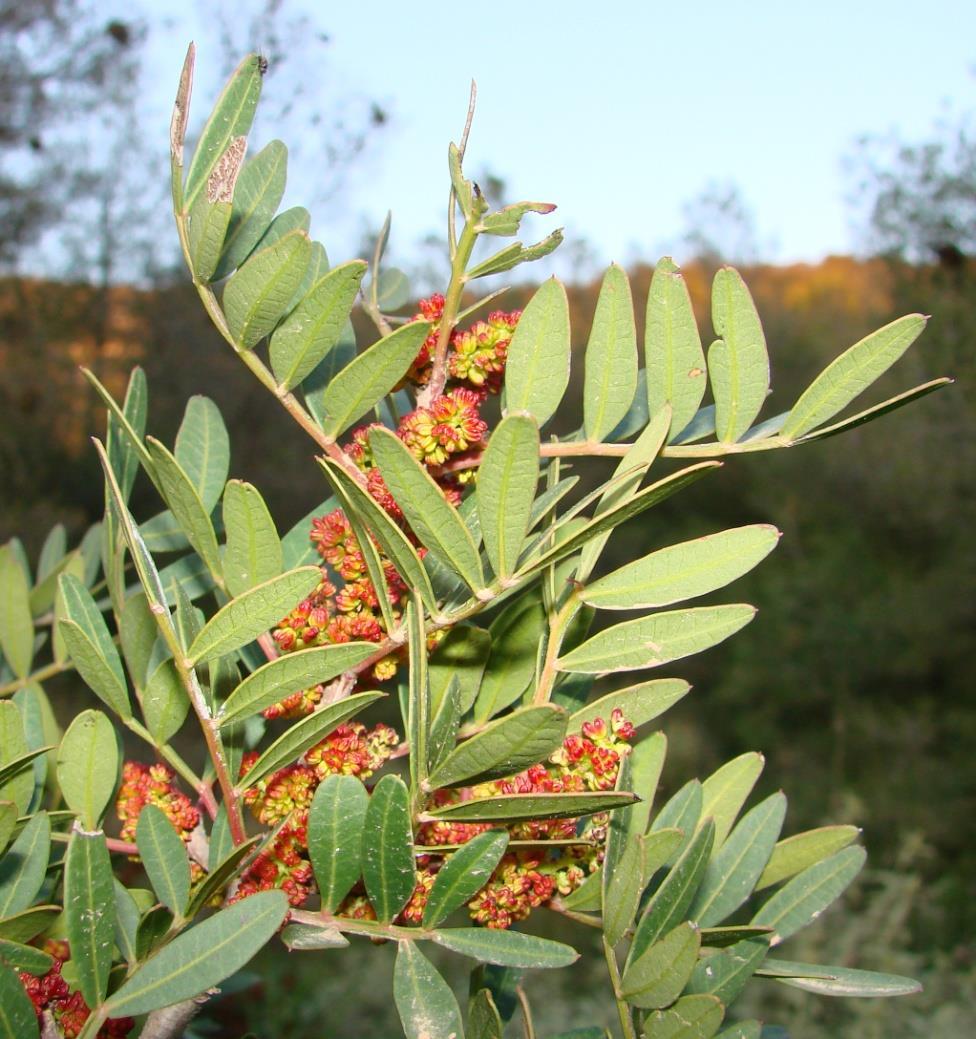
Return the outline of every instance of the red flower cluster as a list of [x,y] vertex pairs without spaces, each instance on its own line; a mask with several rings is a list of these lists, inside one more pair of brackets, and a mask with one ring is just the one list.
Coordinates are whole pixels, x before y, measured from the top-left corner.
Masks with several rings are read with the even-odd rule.
[[[42,1015],[46,1010],[50,1013],[65,1039],[77,1039],[91,1012],[80,991],[71,992],[61,973],[63,962],[70,957],[66,955],[62,958],[56,958],[48,973],[38,977],[26,972],[20,972],[20,980],[37,1014],[39,1027],[42,1027]],[[134,1027],[134,1018],[128,1017],[108,1020],[98,1031],[96,1039],[124,1039]]]
[[[368,777],[388,759],[398,744],[398,736],[390,726],[378,724],[370,731],[360,722],[342,724],[305,754],[302,761],[282,768],[245,791],[244,800],[259,821],[268,826],[283,824],[272,842],[263,849],[243,875],[231,901],[236,901],[258,891],[280,888],[287,893],[291,906],[300,907],[314,889],[314,879],[308,856],[307,822],[309,809],[316,789],[325,776],[341,774]],[[242,761],[241,776],[245,775],[258,756],[258,752],[248,752]]]
[[[558,893],[566,895],[580,885],[588,872],[595,870],[602,859],[608,816],[590,816],[580,829],[579,819],[527,820],[509,825],[511,839],[540,842],[533,848],[520,848],[505,855],[487,885],[468,903],[472,918],[488,927],[507,928]],[[435,793],[435,804],[443,805],[472,799],[523,793],[560,793],[613,790],[622,756],[630,752],[629,743],[636,731],[619,710],[613,710],[609,724],[602,717],[583,724],[580,733],[567,736],[561,748],[552,755],[548,764],[537,764],[512,777],[458,790],[442,790]],[[438,821],[422,824],[419,837],[423,844],[462,844],[490,828],[492,824]],[[546,849],[546,842],[578,838],[588,842]]]
[[164,812],[185,842],[189,841],[191,833],[199,823],[200,815],[189,798],[175,786],[175,772],[166,765],[159,763],[149,766],[130,760],[123,765],[123,780],[116,802],[117,816],[122,823],[121,840],[134,841],[138,816],[147,804],[155,805]]

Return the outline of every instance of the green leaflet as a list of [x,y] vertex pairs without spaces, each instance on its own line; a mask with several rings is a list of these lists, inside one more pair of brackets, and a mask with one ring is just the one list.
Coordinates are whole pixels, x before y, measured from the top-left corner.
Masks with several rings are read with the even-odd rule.
[[104,836],[101,832],[87,833],[80,830],[76,823],[67,852],[64,876],[64,905],[67,937],[71,947],[71,961],[79,979],[79,985],[86,1002],[91,1008],[101,1004],[107,993],[115,930],[115,902],[113,877],[110,858]]
[[167,908],[157,903],[144,912],[139,921],[136,932],[136,954],[138,960],[144,960],[150,957],[154,951],[162,945],[170,935],[174,921],[173,915]]
[[[307,208],[295,206],[278,213],[271,222],[255,247],[255,252],[277,242],[296,229],[310,233],[311,216]],[[311,257],[304,276],[286,310],[290,312],[297,301],[305,295],[305,290],[317,279],[324,250],[320,243],[313,242]]]
[[369,799],[361,780],[354,776],[330,775],[316,789],[308,815],[308,844],[310,857],[322,901],[322,909],[333,913],[360,877],[362,859],[363,830]]
[[644,343],[648,413],[654,417],[667,404],[671,410],[668,441],[682,431],[695,415],[704,394],[706,385],[706,366],[699,333],[688,290],[680,271],[670,258],[664,258],[657,264],[652,279],[647,302]]
[[474,707],[474,720],[480,725],[520,698],[534,680],[538,648],[547,624],[544,606],[534,595],[524,594],[507,603],[490,625],[490,649]]
[[154,805],[149,804],[144,807],[137,818],[136,841],[144,867],[159,900],[178,918],[183,916],[189,899],[191,879],[190,866],[185,846],[182,839],[165,813]]
[[407,705],[405,716],[406,737],[410,748],[409,772],[411,793],[415,805],[419,803],[427,786],[427,779],[430,766],[430,750],[429,746],[432,718],[430,689],[427,666],[427,650],[423,606],[418,592],[413,592],[404,612],[408,638],[408,672]]
[[625,498],[602,510],[598,508],[596,515],[540,556],[532,555],[522,564],[520,576],[537,571],[573,554],[594,539],[612,531],[626,521],[649,509],[700,478],[718,466],[716,462],[703,462],[683,469],[634,494],[628,494]]
[[0,921],[28,908],[40,890],[43,883],[50,853],[50,822],[46,812],[42,811],[33,816],[23,828],[0,862]]
[[922,991],[920,983],[911,978],[890,974],[842,967],[813,965],[767,958],[756,973],[763,976],[775,978],[785,984],[821,995],[847,997],[887,997],[912,994]]
[[[139,451],[131,441],[127,431],[123,426],[113,408],[109,408],[107,419],[107,452],[124,498],[128,500],[139,466]],[[132,370],[126,392],[122,412],[130,429],[139,438],[144,437],[148,410],[148,390],[146,377],[142,368],[137,366]]]
[[773,933],[772,928],[756,927],[745,925],[732,925],[720,927],[701,928],[702,946],[709,948],[724,948],[743,941],[770,938]]
[[120,759],[116,733],[110,720],[98,710],[86,710],[75,717],[64,736],[57,754],[57,771],[58,783],[68,808],[78,816],[86,830],[96,830],[115,791],[120,764]]
[[242,791],[248,787],[253,786],[268,775],[280,768],[295,761],[307,750],[322,739],[337,726],[375,700],[386,695],[380,692],[366,691],[344,698],[316,711],[294,724],[265,750],[238,783],[238,789]]
[[735,442],[749,429],[761,409],[769,388],[769,363],[763,330],[751,296],[739,273],[730,267],[724,267],[715,274],[712,291],[712,320],[718,339],[709,349],[708,368],[715,404],[716,431],[720,442]]
[[363,856],[362,870],[367,894],[380,922],[388,923],[400,912],[411,896],[416,882],[414,864],[409,792],[402,780],[391,774],[383,776],[372,792],[362,828]]
[[655,614],[616,625],[599,633],[557,661],[557,670],[596,674],[602,674],[653,667],[703,651],[725,640],[752,620],[756,612],[753,606],[736,604],[681,610]]
[[232,599],[211,618],[189,648],[188,655],[193,664],[208,660],[244,646],[274,625],[317,585],[321,578],[319,567],[307,566],[295,569],[255,587]]
[[60,630],[78,673],[90,687],[111,709],[124,718],[131,717],[128,690],[120,658],[102,615],[89,592],[75,576],[65,573],[59,579],[59,592],[62,604],[62,618]]
[[503,1033],[504,1027],[493,999],[491,993],[488,989],[482,988],[470,1000],[468,1015],[468,1039],[503,1039]]
[[260,493],[252,484],[237,480],[227,482],[223,497],[223,518],[226,535],[226,547],[223,560],[223,571],[227,589],[231,596],[238,595],[256,585],[280,575],[283,564],[281,543],[272,517]]
[[651,830],[658,830],[670,827],[677,827],[687,835],[687,841],[690,841],[701,817],[703,800],[702,785],[698,779],[691,779],[672,796],[655,817],[651,825]]
[[203,130],[189,167],[184,192],[184,207],[189,210],[199,192],[204,190],[208,177],[234,137],[247,136],[252,123],[262,83],[258,55],[250,54],[241,61],[225,86]]
[[159,632],[155,619],[149,609],[148,599],[141,589],[128,597],[124,605],[119,622],[120,642],[128,673],[137,689],[142,690],[145,685]]
[[948,378],[939,378],[918,386],[833,424],[808,433],[798,441],[803,443],[830,437],[867,423],[928,394],[952,384],[953,380]]
[[701,940],[698,930],[692,923],[682,923],[642,951],[640,955],[629,960],[621,980],[622,995],[630,1004],[646,1009],[658,1009],[668,1006],[678,998],[696,965]]
[[153,671],[146,683],[143,693],[143,712],[148,729],[155,739],[161,743],[166,743],[180,730],[189,710],[189,699],[172,659],[162,661]]
[[[639,803],[611,814],[606,842],[604,859],[601,870],[601,899],[604,936],[609,946],[615,946],[630,927],[637,909],[641,888],[641,850],[631,816],[639,809]],[[632,758],[639,748],[635,748],[633,753],[622,758],[618,771],[615,787],[618,791],[634,790]]]
[[636,744],[629,756],[633,781],[632,789],[641,797],[641,801],[627,812],[628,832],[633,835],[642,835],[647,831],[651,812],[656,795],[667,752],[667,738],[663,732],[657,732]]
[[781,436],[789,440],[795,440],[818,427],[838,413],[874,382],[898,360],[925,328],[928,318],[918,313],[900,318],[863,338],[838,357],[825,368],[796,402],[780,432]]
[[637,925],[628,958],[628,965],[638,959],[645,950],[684,920],[704,875],[714,839],[714,827],[711,820],[707,820],[687,846],[649,901]]
[[463,1030],[460,1010],[452,990],[441,975],[411,941],[400,941],[394,971],[393,989],[394,999],[406,1039],[463,1039]]
[[429,782],[432,788],[478,783],[513,775],[546,758],[560,746],[566,731],[567,717],[564,709],[551,704],[525,707],[492,722],[479,732],[458,745],[431,774]]
[[0,800],[0,855],[5,850],[16,826],[19,814],[17,805],[14,802],[6,800]]
[[336,345],[348,319],[366,268],[365,261],[355,260],[341,265],[321,276],[283,322],[275,329],[270,342],[270,359],[272,370],[281,388],[290,389],[298,385]]
[[774,848],[769,860],[756,885],[756,890],[762,890],[798,874],[807,868],[850,845],[860,836],[860,829],[852,825],[833,825],[810,830],[779,841]]
[[[215,821],[214,829],[211,834],[209,870],[205,878],[192,889],[185,913],[186,918],[191,919],[214,897],[222,893],[224,889],[237,874],[241,863],[252,853],[261,840],[261,835],[256,835],[221,855],[220,834]],[[230,844],[229,833],[226,828],[226,813],[222,817],[225,821],[225,833]]]
[[756,566],[779,543],[780,531],[767,524],[756,524],[732,529],[667,547],[636,560],[585,587],[580,593],[582,601],[599,608],[612,610],[660,607],[703,595],[729,584]]
[[431,327],[428,322],[410,322],[375,343],[356,357],[332,378],[324,392],[322,402],[326,416],[322,426],[327,436],[338,437],[392,390],[402,378],[415,358]]
[[147,447],[158,477],[164,499],[185,533],[191,545],[204,561],[211,573],[219,576],[222,572],[219,549],[211,520],[190,478],[181,468],[175,458],[163,444],[151,437],[146,438]]
[[747,752],[724,764],[703,782],[701,818],[711,817],[715,825],[715,852],[719,849],[730,831],[739,812],[762,772],[766,760],[758,752]]
[[212,280],[221,280],[242,264],[262,239],[273,219],[285,191],[288,151],[281,140],[272,140],[241,168],[233,190],[233,206],[219,263]]
[[702,958],[693,972],[686,989],[689,994],[709,994],[719,999],[727,1006],[739,996],[768,953],[769,941],[762,939],[753,939],[740,942]]
[[0,961],[0,1039],[37,1039],[39,1032],[37,1014],[17,973],[7,965],[5,961]]
[[449,629],[445,637],[435,649],[429,661],[429,675],[433,710],[436,715],[452,681],[456,679],[458,686],[458,705],[462,714],[469,710],[477,697],[491,645],[491,634],[486,630],[465,624],[459,624]]
[[12,802],[18,812],[26,812],[34,791],[34,779],[31,770],[27,769],[29,750],[21,714],[16,705],[11,700],[1,700],[0,705],[0,762],[4,774],[0,781],[0,801]]
[[275,933],[282,922],[288,909],[287,899],[282,891],[259,892],[219,912],[179,935],[132,972],[107,1002],[106,1010],[114,1017],[142,1014],[192,997],[219,983],[244,966]]
[[435,943],[482,962],[511,967],[538,969],[556,968],[566,966],[576,961],[579,955],[573,948],[562,943],[537,937],[513,930],[494,930],[487,928],[464,927],[440,929],[433,932],[431,937]]
[[510,414],[500,422],[492,434],[479,467],[476,488],[477,505],[486,552],[496,575],[502,578],[510,576],[514,572],[529,527],[531,512],[539,477],[539,429],[530,417]]
[[711,1039],[721,1025],[724,1015],[724,1006],[718,999],[709,995],[689,995],[681,998],[668,1010],[657,1010],[646,1018],[644,1035],[656,1039]]
[[9,544],[0,548],[0,649],[17,678],[26,678],[30,672],[34,649],[34,631],[29,602],[30,592],[27,576],[17,560],[13,547]]
[[334,497],[329,497],[301,518],[281,539],[284,568],[289,569],[315,561],[319,558],[308,537],[312,520],[335,509],[338,503]]
[[637,728],[659,716],[684,697],[692,687],[683,679],[656,679],[634,685],[608,694],[582,707],[571,716],[567,730],[570,733],[579,731],[584,723],[600,717],[608,721],[614,709],[619,709],[627,720]]
[[213,279],[224,243],[232,213],[232,203],[223,200],[211,201],[206,192],[201,192],[187,216],[187,233],[189,257],[189,265],[195,277],[202,282],[208,282]]
[[138,960],[138,954],[136,945],[137,933],[140,916],[140,910],[133,895],[117,880],[113,879],[113,886],[116,915],[115,926],[115,942],[126,962],[133,966]]
[[271,332],[285,312],[303,277],[310,257],[311,243],[307,233],[299,229],[290,233],[277,242],[252,254],[228,281],[223,292],[223,305],[228,327],[238,347],[246,350],[252,348]]
[[570,818],[625,807],[637,800],[633,794],[621,792],[604,792],[600,793],[575,793],[546,795],[534,794],[515,794],[473,799],[453,804],[428,812],[424,818],[434,820],[445,819],[459,821],[512,821],[518,819]]
[[583,396],[584,428],[586,440],[594,442],[603,442],[628,412],[637,390],[637,353],[636,330],[630,285],[625,270],[613,263],[605,274],[598,299],[585,354],[585,371]]
[[174,450],[175,459],[196,490],[208,516],[220,498],[227,478],[230,460],[229,436],[221,414],[215,403],[205,396],[195,395],[188,400],[175,441]]
[[453,912],[475,895],[489,880],[508,845],[508,833],[503,830],[493,830],[478,835],[460,847],[448,857],[438,873],[424,909],[422,924],[424,928],[435,928]]
[[431,724],[429,747],[429,760],[432,768],[437,768],[456,744],[463,712],[461,704],[461,689],[459,679],[455,676],[450,680],[446,689],[441,697],[438,709],[432,712],[433,716]]
[[780,792],[766,799],[746,814],[717,852],[710,863],[692,908],[691,916],[704,927],[713,926],[730,916],[751,894],[769,858],[784,821],[786,809],[786,797]]
[[54,905],[40,905],[6,916],[0,921],[0,938],[19,943],[27,943],[49,927],[61,913],[61,907]]
[[342,644],[318,646],[285,654],[259,668],[241,682],[227,698],[218,716],[221,727],[246,719],[297,691],[328,681],[345,671],[356,666],[375,652],[375,643],[352,642]]
[[54,963],[53,957],[39,949],[32,946],[24,945],[0,938],[0,961],[20,971],[24,971],[37,976],[45,974]]
[[319,463],[350,509],[370,531],[409,587],[418,588],[426,606],[432,613],[437,612],[437,600],[425,568],[416,551],[405,534],[373,499],[346,473],[338,466],[326,459],[320,459]]
[[564,287],[552,277],[537,290],[523,312],[510,343],[506,368],[505,409],[507,414],[525,413],[532,416],[540,428],[553,415],[562,399],[569,382],[571,350],[568,302]]
[[776,933],[773,940],[774,945],[784,940],[813,921],[844,892],[863,867],[866,855],[862,847],[848,847],[809,867],[791,880],[762,906],[750,922],[754,925],[774,927]]
[[467,527],[456,509],[445,498],[444,493],[396,435],[381,427],[373,427],[369,434],[369,442],[385,481],[417,537],[448,570],[461,576],[473,591],[479,589],[485,584],[477,547]]

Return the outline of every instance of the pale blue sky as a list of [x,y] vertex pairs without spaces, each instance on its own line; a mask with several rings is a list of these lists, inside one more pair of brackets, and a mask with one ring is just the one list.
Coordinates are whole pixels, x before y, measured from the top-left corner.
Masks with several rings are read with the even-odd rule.
[[[471,77],[479,84],[478,110],[469,147],[469,170],[489,169],[507,180],[511,196],[557,202],[559,212],[532,225],[540,235],[558,224],[590,243],[601,262],[649,257],[677,244],[683,229],[682,204],[699,195],[709,182],[736,182],[756,217],[760,239],[773,260],[812,260],[856,247],[842,161],[859,135],[895,132],[905,139],[924,139],[941,111],[972,109],[976,100],[976,2],[957,0],[784,3],[611,3],[496,0],[490,3],[338,3],[295,0],[332,37],[321,103],[350,93],[376,98],[389,107],[393,122],[332,211],[313,209],[313,232],[325,242],[334,260],[353,253],[362,231],[362,213],[378,224],[388,207],[394,211],[395,252],[406,259],[417,239],[443,225],[447,142],[461,132]],[[182,56],[181,41],[196,34],[204,67],[206,6],[167,3],[172,24],[153,41],[159,83],[174,84]],[[315,182],[316,170],[293,166],[289,202],[302,202]],[[197,122],[214,87],[202,76],[195,96]]]

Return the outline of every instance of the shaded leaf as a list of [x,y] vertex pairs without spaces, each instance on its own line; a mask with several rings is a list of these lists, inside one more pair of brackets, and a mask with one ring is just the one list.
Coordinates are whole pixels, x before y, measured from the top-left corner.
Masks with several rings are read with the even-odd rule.
[[134,897],[117,879],[113,879],[115,910],[115,941],[126,962],[132,965],[138,961],[137,934],[140,917],[139,909]]
[[17,812],[27,812],[34,790],[34,777],[28,766],[31,760],[21,715],[15,704],[8,700],[0,700],[0,776],[0,801],[13,803]]
[[730,831],[738,814],[762,772],[765,762],[764,756],[756,752],[747,752],[724,764],[703,782],[701,818],[711,817],[715,825],[715,853],[721,847]]
[[474,707],[475,722],[481,724],[522,697],[534,680],[539,646],[547,624],[545,610],[541,601],[533,595],[523,594],[505,605],[492,622],[490,628],[490,649]]
[[741,941],[730,947],[715,952],[703,958],[697,965],[688,982],[686,991],[690,994],[711,994],[728,1006],[739,996],[765,957],[769,947],[767,940],[754,940]]
[[229,850],[225,850],[224,843],[216,820],[212,829],[209,853],[209,870],[206,876],[192,889],[185,914],[186,918],[192,918],[213,898],[221,893],[237,874],[241,863],[252,853],[255,847],[262,839],[261,835],[257,835],[236,846],[232,845],[225,813],[217,818],[224,821],[223,828]]
[[172,660],[168,659],[163,661],[153,671],[146,684],[143,695],[143,712],[148,729],[154,738],[161,743],[166,743],[179,731],[189,711],[189,698]]
[[724,1008],[721,1002],[712,995],[692,995],[682,997],[670,1009],[655,1011],[646,1018],[644,1035],[656,1039],[711,1039],[721,1025],[724,1015]]
[[503,1039],[503,1033],[504,1027],[490,991],[486,988],[481,988],[472,998],[469,1005],[467,1034],[469,1039]]
[[327,927],[316,927],[305,924],[290,924],[283,929],[281,936],[283,942],[290,951],[305,951],[348,947],[349,942],[341,932],[333,928]]
[[223,247],[232,213],[232,203],[223,200],[211,201],[206,192],[200,192],[187,216],[187,239],[190,269],[199,281],[207,282],[213,279]]
[[[0,938],[0,963],[4,963],[14,969],[32,974],[36,976],[45,974],[54,963],[53,957],[40,949],[30,946],[12,942],[8,940]],[[0,1007],[0,1036],[2,1036],[2,1015],[4,1007]]]
[[48,928],[61,913],[61,907],[54,905],[40,905],[5,916],[0,921],[0,938],[19,943],[27,943]]
[[37,1039],[39,1032],[37,1014],[17,973],[4,962],[0,962],[0,1039]]
[[30,591],[28,579],[18,561],[11,544],[0,547],[0,648],[6,661],[17,678],[26,678],[30,671],[34,650],[34,632],[30,606]]

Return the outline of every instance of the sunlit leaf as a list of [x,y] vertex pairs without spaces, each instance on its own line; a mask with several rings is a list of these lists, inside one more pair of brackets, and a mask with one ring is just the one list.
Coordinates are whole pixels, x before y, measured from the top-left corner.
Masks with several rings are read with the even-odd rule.
[[821,995],[840,997],[888,997],[913,994],[922,990],[921,984],[914,979],[887,973],[861,970],[837,966],[821,966],[767,958],[756,973],[762,976],[774,978],[785,984]]
[[620,710],[625,718],[636,727],[640,727],[663,713],[680,700],[690,691],[691,687],[684,679],[657,679],[641,683],[610,693],[582,707],[571,716],[567,732],[579,731],[584,723],[599,717],[609,721],[614,710]]
[[724,1005],[712,995],[689,995],[681,998],[670,1009],[653,1011],[646,1019],[644,1035],[656,1039],[711,1039],[716,1033],[724,1017]]
[[564,287],[554,279],[548,279],[535,293],[523,312],[509,345],[506,369],[505,407],[508,414],[524,413],[532,416],[540,428],[552,416],[561,401],[569,380],[571,350],[568,302]]
[[719,849],[730,831],[738,814],[762,772],[765,761],[761,753],[747,752],[724,764],[703,782],[701,818],[711,817],[715,825],[715,853]]
[[0,547],[0,646],[4,658],[18,678],[25,678],[30,672],[34,649],[34,630],[30,607],[30,590],[27,577],[18,562],[10,544]]
[[624,807],[636,801],[634,795],[622,792],[603,792],[599,793],[526,794],[501,795],[485,798],[477,798],[445,806],[429,812],[426,816],[433,820],[442,819],[467,822],[482,821],[486,822],[527,819],[571,818]]
[[116,733],[110,720],[98,710],[86,710],[76,716],[66,731],[58,751],[57,760],[58,784],[68,808],[78,815],[85,829],[93,831],[98,827],[102,816],[115,791],[120,762]]
[[727,1006],[739,996],[767,954],[769,946],[766,940],[754,939],[737,943],[727,948],[718,950],[702,958],[689,979],[686,991],[690,994],[712,994]]
[[852,825],[831,825],[803,832],[779,841],[774,848],[769,860],[756,885],[756,890],[764,889],[796,875],[807,868],[850,845],[860,836],[860,829]]
[[495,930],[487,928],[464,927],[440,929],[433,932],[431,936],[435,943],[477,960],[502,966],[538,969],[563,967],[575,962],[579,954],[572,948],[562,943],[529,935],[513,930]]
[[35,1008],[14,968],[7,966],[6,961],[0,961],[0,1039],[36,1039],[39,1035],[38,1019]]
[[416,882],[411,822],[409,792],[400,777],[388,774],[383,776],[372,792],[362,828],[363,854],[363,876],[367,894],[380,922],[389,922],[400,912],[411,896]]
[[643,950],[638,956],[629,959],[621,980],[621,993],[628,1003],[646,1009],[656,1009],[666,1007],[675,1001],[681,993],[696,964],[700,945],[700,936],[696,927],[689,923],[682,923]]
[[223,571],[228,591],[231,596],[238,595],[252,587],[278,576],[282,570],[282,554],[281,545],[274,522],[260,493],[251,483],[231,479],[227,484],[223,496],[223,519],[226,532],[226,547],[223,559]]
[[154,890],[162,903],[178,918],[184,913],[189,897],[191,880],[190,865],[182,838],[166,814],[155,805],[147,804],[139,813],[136,829],[136,841],[143,864]]
[[626,414],[634,398],[637,385],[637,346],[633,302],[628,279],[624,269],[613,263],[605,274],[598,299],[585,354],[585,371],[583,397],[584,430],[587,441],[603,442]]
[[229,436],[221,414],[215,403],[206,396],[194,395],[188,400],[175,442],[174,457],[195,488],[206,512],[210,513],[222,494],[229,470],[230,452]]
[[400,941],[394,971],[393,988],[394,1000],[406,1039],[463,1039],[463,1030],[460,1010],[453,992],[441,975],[412,942]]
[[111,967],[116,917],[112,868],[105,838],[101,832],[87,833],[77,829],[77,823],[67,851],[64,876],[64,896],[66,931],[71,950],[71,962],[77,974],[81,991],[89,1006],[95,1007],[105,999]]
[[361,780],[354,776],[332,775],[326,777],[316,789],[308,815],[308,848],[324,910],[333,913],[360,877],[362,859],[363,829],[369,799]]

